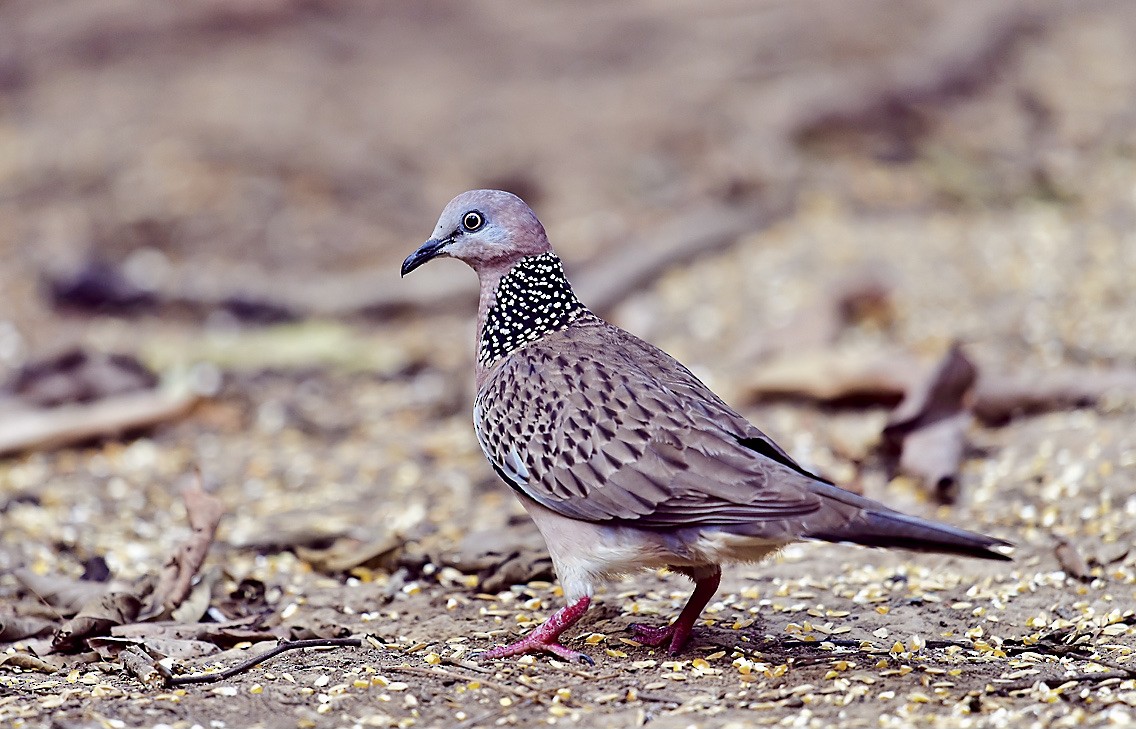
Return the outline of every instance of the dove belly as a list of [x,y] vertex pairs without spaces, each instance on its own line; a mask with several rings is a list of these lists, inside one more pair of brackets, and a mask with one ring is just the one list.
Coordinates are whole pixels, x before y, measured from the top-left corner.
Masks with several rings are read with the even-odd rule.
[[690,573],[700,572],[702,568],[728,563],[757,562],[787,545],[710,528],[695,528],[664,532],[636,528],[632,526],[582,521],[568,518],[518,493],[523,505],[544,538],[566,598],[570,601],[594,595],[596,588],[610,579],[648,569],[667,567]]

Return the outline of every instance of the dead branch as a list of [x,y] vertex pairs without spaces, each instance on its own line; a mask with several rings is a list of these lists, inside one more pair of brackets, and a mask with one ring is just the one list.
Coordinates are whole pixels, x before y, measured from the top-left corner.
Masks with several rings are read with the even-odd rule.
[[1131,398],[1136,395],[1136,368],[1120,367],[1108,368],[1067,367],[1047,372],[1023,372],[1011,374],[983,373],[976,384],[974,413],[987,422],[1002,423],[1017,415],[1067,408],[1091,406],[1112,395]]
[[32,450],[49,449],[98,438],[111,437],[127,432],[141,429],[179,418],[195,405],[200,395],[189,391],[175,391],[159,389],[113,396],[89,404],[64,406],[47,409],[10,410],[0,418],[0,455]]
[[133,676],[141,683],[146,686],[159,687],[163,685],[165,679],[163,673],[158,667],[158,663],[153,658],[134,647],[129,647],[119,653],[119,659],[125,670]]
[[361,647],[362,641],[357,638],[322,638],[287,642],[283,642],[272,649],[217,673],[201,673],[176,676],[171,674],[161,664],[157,664],[164,675],[165,683],[167,687],[218,682],[247,671],[268,660],[288,651],[310,648],[349,647]]
[[638,240],[627,241],[612,254],[602,257],[574,276],[574,287],[583,302],[602,316],[610,314],[611,310],[630,295],[641,290],[669,269],[710,253],[723,250],[736,242],[743,235],[760,229],[785,212],[784,207],[754,207],[740,208],[717,205],[696,210],[672,221]]
[[1053,676],[1045,679],[1039,678],[1031,680],[1026,680],[994,687],[990,693],[997,696],[1006,696],[1013,692],[1032,689],[1042,682],[1047,685],[1060,686],[1072,683],[1076,684],[1090,682],[1097,683],[1113,679],[1124,680],[1136,677],[1136,671],[1128,669],[1103,672],[1083,673],[1065,677]]
[[[168,287],[151,293],[147,304],[123,311],[163,309],[202,317],[214,311],[230,311],[236,316],[272,322],[312,317],[339,318],[361,317],[382,318],[406,312],[429,312],[469,310],[476,304],[477,291],[474,278],[459,266],[441,266],[412,285],[400,283],[396,264],[381,268],[311,277],[308,272],[270,274],[251,266],[223,271],[211,271],[207,279],[193,269],[176,270]],[[735,206],[715,205],[692,211],[639,238],[623,242],[614,252],[582,267],[573,277],[578,294],[598,313],[605,313],[669,269],[705,254],[726,248],[744,234],[756,230],[783,213],[784,206]],[[124,278],[117,267],[100,262],[106,276]],[[82,270],[58,276],[61,282],[84,274]]]

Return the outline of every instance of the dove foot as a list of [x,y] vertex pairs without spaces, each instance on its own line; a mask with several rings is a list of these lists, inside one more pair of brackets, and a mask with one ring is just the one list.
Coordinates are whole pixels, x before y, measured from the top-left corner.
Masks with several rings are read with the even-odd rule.
[[533,631],[521,639],[513,643],[488,650],[478,656],[481,659],[495,659],[530,653],[550,653],[567,661],[586,663],[593,666],[595,661],[585,654],[565,647],[558,640],[561,634],[579,620],[587,610],[590,604],[590,597],[584,597],[579,600],[559,610]]
[[653,647],[658,647],[668,642],[668,653],[675,654],[680,653],[689,640],[692,630],[692,626],[682,625],[677,621],[668,626],[660,627],[636,623],[630,625],[637,642]]
[[638,642],[654,647],[661,646],[669,640],[668,651],[672,654],[679,654],[689,642],[694,625],[702,611],[716,592],[720,584],[721,574],[720,568],[715,566],[706,571],[681,570],[695,580],[695,588],[678,618],[669,626],[657,627],[634,623],[630,626]]

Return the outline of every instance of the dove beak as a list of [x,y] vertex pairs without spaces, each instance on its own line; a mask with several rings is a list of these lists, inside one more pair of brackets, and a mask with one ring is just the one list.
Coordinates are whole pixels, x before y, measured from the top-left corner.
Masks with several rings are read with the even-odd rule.
[[453,237],[441,239],[432,239],[427,241],[405,259],[401,268],[401,276],[405,277],[409,273],[434,258],[438,257],[444,248],[453,242]]

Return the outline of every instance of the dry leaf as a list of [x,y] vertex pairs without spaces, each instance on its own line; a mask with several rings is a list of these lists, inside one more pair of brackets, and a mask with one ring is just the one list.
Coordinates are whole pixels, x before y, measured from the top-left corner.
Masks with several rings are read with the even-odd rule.
[[936,500],[941,503],[955,503],[959,495],[958,473],[965,451],[965,435],[972,419],[968,412],[959,414],[939,420],[909,433],[904,439],[898,465],[899,472],[918,477],[924,485],[932,488]]
[[977,369],[962,351],[957,343],[950,348],[927,378],[906,393],[904,399],[892,414],[884,431],[885,438],[901,439],[912,432],[940,420],[954,416],[968,409],[966,399],[977,381]]
[[957,474],[965,449],[965,433],[970,423],[969,397],[977,377],[977,369],[956,343],[948,351],[929,377],[918,387],[912,389],[893,413],[882,434],[884,454],[894,463],[892,469],[912,476],[933,488],[936,498],[942,503],[951,503],[957,499]]
[[551,559],[539,534],[530,522],[525,521],[512,527],[474,532],[466,536],[457,550],[439,557],[439,564],[453,567],[463,572],[478,575],[480,579],[479,589],[486,592],[499,592],[514,584],[522,584],[539,579],[551,579],[553,575]]
[[30,570],[21,568],[14,570],[12,574],[32,594],[55,608],[64,616],[74,615],[86,605],[112,590],[126,589],[126,584],[95,582],[59,575],[40,575]]
[[1064,537],[1056,536],[1055,555],[1063,571],[1069,576],[1082,581],[1090,581],[1094,578],[1089,564],[1074,544]]
[[1114,543],[1101,545],[1096,551],[1095,558],[1091,561],[1103,567],[1118,563],[1124,560],[1130,553],[1133,540],[1131,535],[1125,535],[1122,540]]
[[147,607],[139,619],[146,619],[169,614],[183,602],[190,593],[194,579],[203,564],[214,538],[217,527],[224,512],[224,506],[220,500],[204,491],[201,484],[201,475],[197,472],[191,485],[182,492],[192,533],[167,561],[163,568],[156,587],[147,601]]
[[207,571],[203,577],[194,585],[188,597],[170,613],[170,617],[173,621],[183,623],[197,623],[206,615],[212,601],[213,591],[221,576],[221,572],[217,567]]
[[54,623],[39,617],[19,615],[5,613],[0,615],[0,642],[13,642],[27,638],[40,636],[51,632],[54,627]]
[[211,606],[214,611],[228,620],[254,615],[262,615],[270,611],[266,599],[266,586],[262,581],[245,577],[237,586],[230,595]]
[[274,633],[258,628],[260,621],[256,616],[222,623],[177,624],[166,622],[137,623],[117,626],[110,630],[111,636],[129,639],[156,646],[162,641],[201,641],[224,647],[247,641],[267,640],[276,638]]
[[32,670],[44,673],[54,673],[59,670],[63,666],[54,664],[36,656],[26,653],[17,652],[9,654],[0,654],[0,665],[6,665],[16,667],[25,670]]
[[881,272],[881,263],[877,261],[874,265],[867,266],[846,276],[832,287],[833,293],[831,297],[835,308],[839,314],[842,327],[858,324],[870,323],[881,329],[889,329],[894,322],[896,314],[893,300],[894,286],[893,276],[886,272]]
[[[210,655],[220,650],[214,643],[197,640],[175,639],[160,637],[162,631],[154,631],[154,635],[146,636],[142,630],[134,636],[129,638],[113,636],[101,636],[89,638],[87,642],[99,655],[104,660],[117,659],[124,650],[133,646],[144,646],[147,651],[166,657],[186,659]],[[153,627],[153,624],[137,624],[141,626]]]
[[113,592],[103,596],[93,603],[85,607],[73,618],[64,623],[55,634],[51,648],[56,652],[78,648],[84,639],[93,636],[106,634],[112,627],[133,622],[137,617],[142,605],[141,599],[133,592]]

